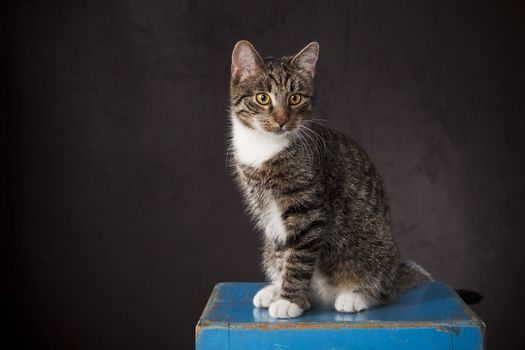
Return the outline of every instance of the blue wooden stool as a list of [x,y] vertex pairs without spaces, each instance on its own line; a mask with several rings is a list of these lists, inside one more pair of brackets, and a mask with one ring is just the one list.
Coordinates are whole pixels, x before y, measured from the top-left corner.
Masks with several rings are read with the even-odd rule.
[[251,349],[296,350],[320,349],[340,350],[344,349],[361,350],[392,349],[415,350],[452,349],[483,349],[485,325],[448,285],[440,282],[431,282],[412,289],[400,295],[395,303],[352,314],[339,313],[332,309],[313,308],[297,319],[275,319],[270,317],[267,310],[257,309],[252,305],[253,295],[265,285],[261,283],[220,283],[216,285],[196,328],[196,350],[230,350]]

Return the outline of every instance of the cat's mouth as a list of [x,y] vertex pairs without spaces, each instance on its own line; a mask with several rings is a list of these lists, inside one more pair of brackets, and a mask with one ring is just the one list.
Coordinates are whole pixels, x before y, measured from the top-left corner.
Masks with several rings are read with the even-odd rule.
[[278,136],[283,136],[293,132],[298,128],[295,126],[289,126],[285,125],[281,127],[261,127],[261,130],[265,131],[266,133]]
[[290,132],[294,130],[286,129],[279,129],[272,132],[276,133],[274,134],[281,135],[285,135]]
[[293,132],[297,130],[298,128],[297,124],[295,123],[288,123],[282,126],[275,126],[271,128],[267,131],[276,135],[285,135]]

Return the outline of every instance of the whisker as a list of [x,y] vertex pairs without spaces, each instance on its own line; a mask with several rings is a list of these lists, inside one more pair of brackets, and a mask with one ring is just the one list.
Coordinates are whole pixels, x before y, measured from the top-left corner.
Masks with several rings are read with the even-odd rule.
[[314,155],[319,163],[320,165],[321,163],[321,159],[324,155],[320,147],[319,142],[316,138],[311,135],[310,134],[306,128],[303,127],[299,129],[304,138],[309,140],[308,144],[313,144],[314,149],[315,153]]
[[[328,148],[324,139],[324,138],[315,131],[310,128],[306,127],[308,126],[301,125],[300,128],[310,135],[310,137],[315,139],[315,143],[318,148],[320,153],[322,153],[323,156],[327,154]],[[323,152],[321,152],[321,147],[320,143],[322,143],[322,148]]]
[[300,132],[296,135],[298,136],[301,143],[301,147],[305,152],[308,157],[310,165],[311,163],[312,165],[312,156],[310,150],[308,146],[308,143],[305,137]]
[[311,151],[311,147],[309,147],[309,143],[305,133],[302,130],[298,129],[298,135],[301,140],[308,157],[309,163],[313,165],[313,161],[312,157],[315,156]]
[[[325,126],[313,120],[305,120],[305,122],[310,122],[321,127],[324,131],[325,129],[325,135],[327,134],[330,139],[331,144],[333,141],[333,136],[329,129]],[[317,134],[323,141],[324,143],[324,138],[319,135],[318,133],[313,130],[309,130]],[[326,148],[326,144],[325,142],[325,146]]]
[[302,128],[300,128],[305,137],[307,137],[314,146],[315,148],[316,153],[320,160],[321,153],[319,148],[317,140],[310,135],[306,130],[304,127]]

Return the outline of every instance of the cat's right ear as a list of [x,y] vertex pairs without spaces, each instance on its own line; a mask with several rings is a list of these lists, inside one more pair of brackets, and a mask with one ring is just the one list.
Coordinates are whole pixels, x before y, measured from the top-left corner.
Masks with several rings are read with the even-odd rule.
[[245,79],[245,78],[255,74],[262,69],[263,65],[263,61],[261,57],[255,49],[251,43],[245,40],[240,40],[235,46],[232,54],[231,73],[232,81],[237,83]]

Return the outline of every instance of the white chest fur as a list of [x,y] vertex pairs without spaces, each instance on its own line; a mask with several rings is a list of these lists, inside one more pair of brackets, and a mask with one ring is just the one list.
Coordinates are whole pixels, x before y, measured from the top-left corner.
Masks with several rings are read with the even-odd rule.
[[289,145],[289,141],[287,137],[282,135],[276,135],[260,130],[251,129],[242,124],[235,116],[232,116],[232,143],[236,157],[243,164],[255,167],[258,167],[271,158],[283,150]]
[[278,206],[276,202],[272,200],[264,214],[265,221],[265,235],[270,239],[281,243],[285,243],[287,236],[286,232],[281,215],[282,215],[281,211]]

